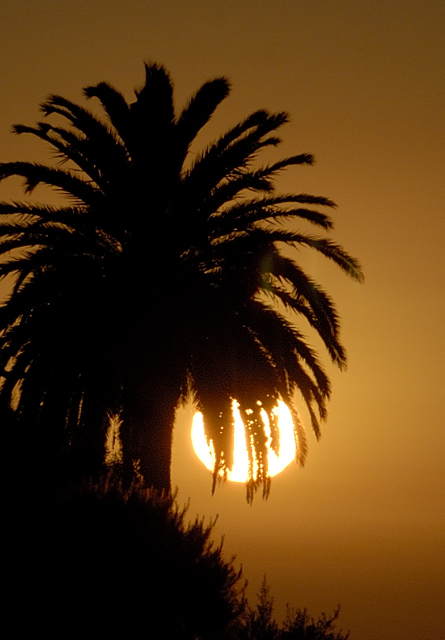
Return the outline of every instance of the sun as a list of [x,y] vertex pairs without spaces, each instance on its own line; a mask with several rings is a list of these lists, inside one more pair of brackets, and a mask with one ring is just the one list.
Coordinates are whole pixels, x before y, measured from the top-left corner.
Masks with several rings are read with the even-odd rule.
[[[271,433],[267,414],[263,409],[261,413],[267,438],[268,460],[269,473],[271,477],[281,473],[296,457],[296,446],[294,432],[294,428],[290,411],[284,402],[280,401],[273,411],[278,417],[278,421],[280,437],[280,443],[278,455],[270,447]],[[232,409],[235,422],[234,429],[234,444],[233,467],[227,474],[227,479],[234,482],[247,482],[248,476],[249,460],[244,427],[237,404],[235,399],[232,404]],[[203,418],[202,413],[196,412],[193,419],[191,434],[192,442],[195,453],[208,470],[213,471],[215,458],[213,446],[213,442],[207,440],[204,431]]]

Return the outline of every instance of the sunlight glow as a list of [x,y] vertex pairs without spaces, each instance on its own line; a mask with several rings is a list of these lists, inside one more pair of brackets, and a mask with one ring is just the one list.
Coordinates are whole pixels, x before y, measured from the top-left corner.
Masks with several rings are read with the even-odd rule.
[[[274,476],[279,473],[295,459],[296,448],[292,418],[288,408],[281,400],[273,410],[278,416],[280,436],[280,444],[278,456],[270,447],[270,429],[267,415],[265,411],[261,413],[268,442],[267,446],[268,450],[269,476]],[[246,482],[248,478],[248,465],[249,458],[246,443],[245,431],[236,400],[234,400],[232,406],[235,421],[234,436],[234,461],[232,469],[228,471],[227,479],[234,482]],[[191,435],[194,451],[206,468],[212,471],[214,467],[215,456],[213,442],[207,440],[204,430],[203,417],[202,413],[196,412],[193,419]]]

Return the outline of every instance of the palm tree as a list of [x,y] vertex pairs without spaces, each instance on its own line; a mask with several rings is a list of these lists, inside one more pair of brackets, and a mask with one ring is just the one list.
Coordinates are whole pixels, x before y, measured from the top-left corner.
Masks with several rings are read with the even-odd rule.
[[[85,108],[57,95],[50,96],[41,106],[44,115],[52,117],[34,127],[15,125],[14,132],[34,135],[50,145],[59,161],[57,167],[31,162],[11,162],[0,164],[0,181],[12,176],[24,177],[26,194],[42,183],[64,195],[62,207],[16,201],[0,203],[0,277],[13,279],[10,296],[0,311],[0,413],[17,437],[18,456],[27,448],[24,466],[44,455],[46,465],[62,460],[59,471],[73,468],[89,475],[103,466],[105,436],[111,415],[121,415],[124,466],[128,471],[137,460],[146,484],[169,489],[173,423],[178,404],[192,394],[197,408],[203,412],[207,437],[213,441],[216,457],[214,478],[231,466],[232,402],[236,398],[260,466],[254,475],[252,465],[249,484],[250,496],[258,484],[268,487],[267,458],[260,411],[265,410],[270,417],[273,446],[277,446],[277,427],[272,409],[280,398],[293,410],[298,460],[303,461],[307,442],[293,401],[296,389],[302,393],[317,437],[331,391],[328,376],[296,323],[299,318],[320,336],[333,362],[343,368],[347,359],[339,338],[339,323],[333,301],[282,248],[306,246],[334,261],[346,274],[360,281],[363,275],[357,261],[331,240],[296,230],[294,223],[301,220],[328,231],[332,226],[331,218],[313,207],[334,207],[332,200],[303,194],[276,194],[273,178],[285,168],[314,162],[311,154],[298,154],[262,167],[255,163],[258,153],[281,142],[275,132],[289,120],[287,114],[257,110],[199,153],[189,151],[197,135],[229,92],[229,82],[223,77],[204,83],[179,115],[175,115],[172,81],[163,67],[156,64],[145,64],[145,82],[130,105],[115,88],[104,82],[84,90],[85,97],[98,99],[108,118],[104,121]],[[294,315],[295,322],[278,310],[278,302]]]

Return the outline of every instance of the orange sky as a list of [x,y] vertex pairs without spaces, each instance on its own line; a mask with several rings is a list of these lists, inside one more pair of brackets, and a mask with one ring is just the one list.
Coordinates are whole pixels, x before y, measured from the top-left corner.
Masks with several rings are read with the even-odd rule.
[[[445,102],[444,98],[445,6],[442,0],[377,0],[362,3],[350,0],[196,0],[182,1],[118,0],[2,0],[0,28],[0,160],[47,158],[39,143],[10,135],[11,123],[33,124],[39,116],[37,106],[51,92],[81,101],[81,87],[106,79],[131,97],[132,89],[143,80],[143,59],[164,62],[175,80],[179,105],[211,76],[228,75],[234,89],[201,137],[210,139],[259,107],[290,111],[291,123],[282,130],[284,141],[278,155],[307,152],[316,154],[316,167],[291,169],[280,182],[281,189],[327,195],[337,202],[335,239],[362,261],[367,281],[360,287],[317,258],[308,258],[307,267],[337,300],[350,364],[346,374],[332,371],[333,391],[329,419],[319,444],[311,437],[306,469],[292,467],[273,481],[268,503],[258,497],[251,507],[246,504],[243,486],[225,485],[212,498],[210,475],[193,457],[188,436],[190,414],[182,411],[176,429],[173,477],[183,503],[190,497],[190,514],[213,517],[218,513],[217,536],[224,534],[227,555],[236,554],[254,594],[266,572],[281,615],[285,602],[307,607],[314,615],[342,603],[341,625],[352,630],[351,640],[439,640],[445,629],[445,479],[444,468],[445,432],[444,244],[445,236]],[[17,194],[14,183],[1,185],[1,199]]]

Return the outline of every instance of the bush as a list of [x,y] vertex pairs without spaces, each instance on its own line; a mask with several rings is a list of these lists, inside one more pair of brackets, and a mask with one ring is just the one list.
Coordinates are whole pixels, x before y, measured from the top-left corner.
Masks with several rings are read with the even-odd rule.
[[77,638],[150,638],[213,639],[225,637],[232,622],[241,612],[242,600],[238,586],[241,572],[235,571],[233,563],[223,560],[221,546],[214,546],[210,539],[213,524],[206,526],[201,520],[185,525],[185,509],[179,509],[172,499],[135,485],[125,492],[118,483],[104,483],[68,493],[57,501],[43,520],[28,529],[26,554],[20,556],[16,573],[17,614],[14,637]]
[[347,640],[350,634],[335,630],[336,622],[339,616],[340,608],[338,606],[330,617],[323,613],[317,620],[310,616],[306,609],[294,609],[288,605],[286,618],[282,624],[277,623],[273,615],[273,599],[270,594],[270,590],[264,577],[260,591],[257,595],[258,602],[255,608],[251,608],[247,603],[238,620],[237,640]]
[[163,638],[174,640],[346,640],[349,635],[335,629],[339,608],[329,617],[323,614],[316,620],[303,609],[287,609],[286,619],[279,625],[273,615],[273,600],[265,578],[260,590],[256,607],[250,607],[244,597],[244,588],[240,588],[241,571],[235,570],[234,563],[223,560],[222,545],[215,546],[210,539],[214,522],[207,525],[198,520],[186,525],[186,508],[178,508],[173,497],[158,494],[135,483],[125,491],[118,481],[106,481],[67,491],[55,500],[36,500],[37,491],[16,503],[16,519],[9,518],[12,543],[5,549],[14,566],[12,586],[8,591],[12,596],[13,638],[54,640],[118,638],[126,639]]

